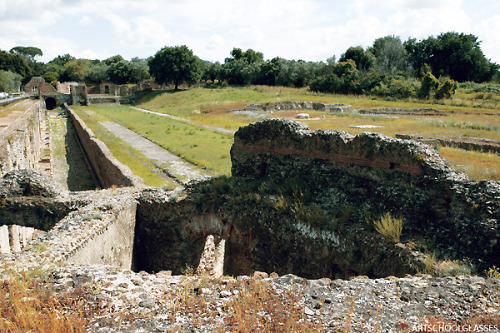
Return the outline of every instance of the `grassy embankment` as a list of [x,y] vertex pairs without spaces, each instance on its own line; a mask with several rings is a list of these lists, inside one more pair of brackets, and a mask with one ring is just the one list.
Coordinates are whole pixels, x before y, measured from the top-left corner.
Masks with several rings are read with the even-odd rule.
[[[343,103],[359,108],[401,107],[408,108],[432,108],[444,111],[454,111],[446,115],[433,117],[404,115],[393,116],[350,114],[327,114],[317,111],[306,111],[317,120],[302,120],[312,129],[341,129],[357,135],[367,130],[350,127],[356,125],[372,125],[380,127],[369,130],[393,137],[398,133],[405,134],[420,134],[425,136],[451,138],[459,136],[468,137],[479,137],[500,141],[499,108],[478,108],[477,93],[467,104],[467,91],[459,91],[460,101],[452,105],[453,99],[441,103],[450,105],[432,104],[414,100],[400,101],[391,101],[362,96],[351,96],[311,93],[305,89],[253,86],[252,87],[216,89],[200,88],[178,91],[157,91],[142,97],[136,106],[157,112],[165,113],[188,119],[196,123],[224,128],[236,131],[239,127],[259,119],[255,117],[238,115],[227,111],[241,108],[250,103],[260,103],[289,100],[302,101],[318,101],[328,103]],[[228,174],[230,170],[229,150],[233,139],[229,136],[166,118],[142,113],[126,107],[93,107],[89,107],[103,117],[108,118],[129,128],[157,143],[196,165],[210,169],[215,174]],[[451,164],[470,174],[476,181],[485,178],[498,179],[498,167],[500,159],[497,155],[467,152],[457,149],[446,148],[441,150],[442,155],[448,159]],[[292,111],[283,111],[269,114],[269,116],[295,119],[297,112]],[[483,113],[498,113],[498,115],[487,115]]]

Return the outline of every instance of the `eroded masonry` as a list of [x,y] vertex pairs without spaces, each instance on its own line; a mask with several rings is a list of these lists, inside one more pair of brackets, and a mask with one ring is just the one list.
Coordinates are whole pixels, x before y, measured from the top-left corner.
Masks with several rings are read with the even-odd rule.
[[439,255],[458,260],[466,258],[486,267],[499,266],[500,185],[493,181],[472,182],[448,167],[436,151],[421,143],[366,133],[355,136],[341,131],[311,131],[304,125],[286,120],[266,120],[240,128],[235,135],[231,151],[232,177],[218,177],[192,184],[180,193],[145,187],[129,168],[119,163],[78,117],[68,109],[89,166],[103,190],[69,192],[40,172],[41,136],[40,124],[45,109],[42,100],[27,108],[16,124],[0,131],[0,168],[2,175],[0,182],[0,250],[7,255],[4,259],[22,263],[26,267],[56,263],[101,264],[152,272],[170,270],[175,273],[203,267],[214,276],[250,274],[256,271],[276,272],[281,275],[291,273],[309,278],[367,275],[371,277],[400,276],[418,271],[423,266],[419,252],[402,243],[395,244],[374,231],[370,221],[386,213],[403,218],[404,234],[425,239],[431,236]]

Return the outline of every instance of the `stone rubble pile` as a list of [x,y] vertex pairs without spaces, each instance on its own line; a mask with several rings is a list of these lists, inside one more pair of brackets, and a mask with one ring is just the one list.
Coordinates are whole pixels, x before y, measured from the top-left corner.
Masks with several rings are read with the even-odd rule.
[[[94,299],[103,309],[113,309],[102,315],[93,319],[92,332],[169,332],[177,329],[184,332],[212,331],[224,324],[224,319],[227,315],[223,305],[244,291],[237,282],[246,280],[255,279],[284,295],[290,290],[300,291],[300,306],[307,321],[319,324],[322,332],[332,332],[344,329],[348,324],[351,328],[350,332],[398,332],[403,328],[409,329],[418,327],[426,317],[437,316],[444,323],[458,323],[473,316],[500,315],[500,279],[473,276],[461,277],[432,277],[427,275],[409,276],[402,278],[389,277],[382,279],[355,278],[351,280],[332,280],[328,279],[308,280],[290,274],[270,279],[266,273],[258,272],[253,276],[223,277],[214,281],[202,276],[172,276],[169,271],[162,271],[155,274],[139,273],[103,266],[69,266],[52,271],[53,278],[50,282],[54,290],[71,292],[83,285],[91,286],[95,293]],[[188,309],[195,299],[204,306],[197,309],[194,313]],[[291,301],[284,296],[282,302]],[[273,315],[262,312],[262,316]],[[226,331],[231,331],[230,327],[225,326]],[[284,304],[290,307],[294,304]]]

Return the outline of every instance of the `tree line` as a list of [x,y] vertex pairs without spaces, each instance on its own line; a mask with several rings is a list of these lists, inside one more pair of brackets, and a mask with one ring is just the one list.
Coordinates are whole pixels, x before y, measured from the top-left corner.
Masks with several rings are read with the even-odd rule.
[[[360,46],[349,47],[337,60],[334,56],[324,61],[315,62],[299,60],[288,60],[280,57],[264,60],[263,53],[250,49],[245,51],[235,47],[223,63],[200,60],[187,46],[164,47],[148,59],[133,58],[129,61],[118,55],[102,60],[77,59],[68,54],[59,56],[45,64],[36,61],[34,57],[43,55],[41,50],[35,47],[15,47],[8,52],[0,50],[0,81],[11,81],[9,88],[34,76],[43,76],[46,81],[51,83],[73,81],[97,84],[104,82],[112,82],[117,84],[136,83],[146,79],[153,79],[160,84],[174,85],[176,90],[181,83],[195,84],[201,81],[233,85],[271,85],[295,87],[309,87],[314,91],[348,94],[365,94],[403,98],[414,96],[424,98],[430,97],[443,98],[452,95],[459,82],[500,82],[499,65],[487,59],[481,50],[479,38],[470,34],[448,32],[421,40],[410,38],[404,42],[397,36],[387,36],[376,39],[371,46],[365,49]],[[0,90],[5,89],[0,82]]]

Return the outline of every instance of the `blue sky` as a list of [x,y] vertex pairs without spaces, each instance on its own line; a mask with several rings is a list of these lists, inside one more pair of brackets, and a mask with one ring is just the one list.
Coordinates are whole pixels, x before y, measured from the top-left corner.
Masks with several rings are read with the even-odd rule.
[[0,0],[0,49],[9,51],[13,46],[36,46],[43,50],[44,56],[37,60],[47,62],[59,55],[68,53],[78,58],[103,59],[120,53],[126,60],[135,57],[146,58],[153,55],[164,46],[187,45],[196,55],[205,60],[223,62],[234,46],[244,50],[251,48],[264,54],[266,60],[277,56],[288,59],[312,61],[323,61],[334,55],[338,58],[350,46],[369,47],[376,38],[391,35],[399,36],[403,41],[410,37],[421,39],[451,31],[473,34],[479,38],[483,52],[492,61],[500,64],[500,0],[329,0],[157,0]]

